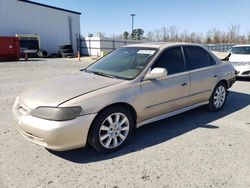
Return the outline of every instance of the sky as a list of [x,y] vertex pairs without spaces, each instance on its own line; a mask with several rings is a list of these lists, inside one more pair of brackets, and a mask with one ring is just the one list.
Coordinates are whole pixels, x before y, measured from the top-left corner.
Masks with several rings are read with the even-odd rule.
[[136,14],[134,22],[134,28],[141,28],[146,32],[165,27],[176,26],[178,31],[197,32],[202,32],[205,34],[210,28],[216,28],[222,31],[226,31],[231,24],[240,24],[240,33],[245,34],[250,31],[250,15],[249,11],[250,5],[250,0],[143,0],[119,0],[61,0],[30,0],[37,2],[58,7],[75,11],[82,13],[81,18],[81,33],[85,36],[91,33],[95,35],[96,33],[101,32],[108,36],[117,35],[121,34],[125,31],[131,32],[131,27],[132,23],[130,14],[132,13]]

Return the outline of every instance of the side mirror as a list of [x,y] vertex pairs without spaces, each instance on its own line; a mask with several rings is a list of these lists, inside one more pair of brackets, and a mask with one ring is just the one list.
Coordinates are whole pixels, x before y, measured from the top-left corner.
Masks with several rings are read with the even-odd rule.
[[155,68],[153,69],[148,71],[148,72],[144,78],[144,80],[149,80],[162,78],[167,76],[167,70],[164,68]]

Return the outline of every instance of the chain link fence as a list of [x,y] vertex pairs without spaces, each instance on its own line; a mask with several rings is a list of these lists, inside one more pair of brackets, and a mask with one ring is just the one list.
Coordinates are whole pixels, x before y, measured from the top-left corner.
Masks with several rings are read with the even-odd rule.
[[210,50],[213,51],[226,52],[227,51],[235,45],[237,44],[206,44],[208,45],[204,45]]
[[[136,44],[145,42],[149,42],[150,41],[146,41],[140,40],[142,41],[134,40],[114,39],[109,38],[91,37],[80,38],[80,51],[81,55],[92,56],[100,56],[118,48],[122,46],[128,45],[131,44]],[[224,52],[228,51],[231,47],[235,45],[236,44],[204,44],[209,50],[214,51]]]

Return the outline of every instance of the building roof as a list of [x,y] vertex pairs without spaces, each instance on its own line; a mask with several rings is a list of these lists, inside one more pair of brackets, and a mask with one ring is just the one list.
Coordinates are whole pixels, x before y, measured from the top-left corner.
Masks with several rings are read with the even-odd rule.
[[39,3],[27,0],[18,0],[18,1],[26,3],[28,3],[44,7],[49,8],[55,9],[58,10],[67,12],[80,15],[82,14],[79,12],[77,12],[69,10],[56,7],[52,6]]
[[144,43],[132,44],[125,46],[128,47],[140,47],[155,48],[163,48],[170,47],[178,45],[183,45],[183,46],[187,45],[196,46],[201,46],[203,45],[193,43],[177,42],[151,42],[147,43]]
[[232,47],[250,47],[250,44],[239,44],[241,45],[236,45]]

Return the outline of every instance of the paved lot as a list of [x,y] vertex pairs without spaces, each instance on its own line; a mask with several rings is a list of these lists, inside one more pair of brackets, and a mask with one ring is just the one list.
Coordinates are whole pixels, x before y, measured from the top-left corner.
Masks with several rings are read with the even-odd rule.
[[17,132],[11,112],[11,107],[15,98],[22,90],[39,81],[45,80],[71,72],[75,72],[90,63],[89,59],[83,59],[80,63],[74,60],[53,59],[51,60],[41,60],[25,62],[16,62],[0,63],[0,187],[88,187],[238,187],[250,187],[250,81],[238,81],[231,90],[227,103],[222,111],[216,113],[212,113],[200,108],[148,125],[136,130],[130,142],[124,149],[112,154],[99,154],[89,147],[65,152],[51,152],[26,140]]

